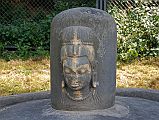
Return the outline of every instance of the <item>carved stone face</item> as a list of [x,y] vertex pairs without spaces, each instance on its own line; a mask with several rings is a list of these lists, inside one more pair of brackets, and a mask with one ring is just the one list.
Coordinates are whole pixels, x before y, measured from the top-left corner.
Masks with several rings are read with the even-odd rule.
[[89,61],[87,57],[88,56],[84,56],[82,57],[66,57],[68,58],[63,61],[63,71],[65,78],[65,82],[68,87],[72,90],[77,91],[75,90],[80,90],[90,85],[91,77],[91,66]]
[[62,81],[62,85],[63,91],[70,99],[75,100],[83,100],[87,98],[91,95],[93,89],[91,88],[96,88],[95,70],[94,69],[95,53],[94,44],[91,38],[92,38],[93,34],[92,30],[89,28],[78,26],[74,26],[66,28],[62,31],[61,38],[62,36],[61,58],[62,68],[64,76],[64,78]]

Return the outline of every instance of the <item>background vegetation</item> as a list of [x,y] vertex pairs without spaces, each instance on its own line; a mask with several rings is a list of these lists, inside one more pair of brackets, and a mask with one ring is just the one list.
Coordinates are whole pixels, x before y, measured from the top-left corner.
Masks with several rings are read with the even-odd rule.
[[118,28],[118,60],[127,61],[134,60],[132,59],[139,58],[149,56],[156,56],[158,55],[157,51],[153,51],[153,49],[158,48],[159,48],[159,11],[157,7],[146,6],[146,5],[141,4],[137,7],[132,9],[125,10],[125,11],[115,8],[111,10],[110,11],[110,12],[114,17],[116,21]]
[[[0,39],[0,57],[9,60],[15,58],[27,58],[30,56],[34,57],[39,56],[44,56],[49,54],[48,49],[49,51],[50,45],[50,24],[53,17],[60,12],[67,9],[75,7],[83,6],[95,7],[96,0],[78,0],[74,1],[66,0],[59,0],[55,2],[50,2],[52,7],[48,8],[48,7],[44,9],[45,3],[41,1],[37,4],[38,3],[34,1],[30,2],[30,5],[23,4],[19,4],[15,7],[12,7],[16,5],[7,1],[7,6],[0,7],[1,11],[5,11],[5,16],[1,16],[0,23],[0,34],[1,32]],[[148,5],[141,4],[135,7],[126,7],[125,9],[121,8],[119,10],[118,6],[114,6],[108,11],[115,19],[117,23],[118,29],[118,60],[127,62],[137,58],[148,56],[157,56],[158,52],[151,50],[159,47],[159,15],[158,17],[159,12],[158,7],[152,7]],[[5,46],[15,46],[18,50],[14,52],[9,52],[5,50]],[[27,6],[33,10],[28,11]],[[38,6],[38,13],[37,11],[35,6]],[[6,7],[9,8],[6,11]]]
[[[24,61],[22,60],[11,60],[7,62],[7,61],[1,59],[0,62],[0,96],[4,96],[9,95],[24,93],[41,91],[45,91],[50,90],[50,60],[47,58],[39,60],[40,59],[29,59]],[[117,87],[122,88],[140,88],[151,89],[155,89],[159,90],[159,57],[157,58],[149,58],[141,60],[136,60],[128,64],[118,62],[117,67],[117,74],[116,78],[117,83]]]
[[[45,4],[46,1],[40,0],[37,4],[36,0],[20,0],[24,2],[19,3],[8,0],[2,0],[6,3],[0,8],[0,95],[10,95],[19,93],[40,91],[43,90],[50,90],[50,75],[49,77],[50,71],[49,51],[50,45],[50,24],[54,16],[60,12],[67,9],[75,7],[95,7],[95,0],[78,0],[74,1],[68,0],[48,0],[49,4]],[[134,7],[130,6],[124,7],[120,7],[121,4],[115,5],[108,9],[108,13],[109,13],[114,17],[117,24],[118,34],[118,46],[117,51],[118,55],[117,70],[117,87],[133,87],[151,89],[159,89],[159,51],[156,49],[159,48],[159,11],[158,7],[139,3]],[[17,50],[13,51],[8,51],[7,46],[12,46]],[[24,62],[23,59],[28,59]],[[29,1],[26,5],[26,1]]]

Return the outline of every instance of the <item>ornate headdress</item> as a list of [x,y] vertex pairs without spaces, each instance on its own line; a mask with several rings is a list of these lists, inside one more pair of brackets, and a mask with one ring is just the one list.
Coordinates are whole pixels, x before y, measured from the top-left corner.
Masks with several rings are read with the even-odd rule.
[[68,57],[78,57],[87,56],[90,62],[93,62],[95,58],[95,53],[93,43],[94,42],[90,42],[88,39],[90,39],[91,31],[91,30],[87,33],[85,33],[85,39],[87,39],[88,41],[82,39],[81,37],[83,34],[78,32],[83,32],[87,31],[84,29],[88,29],[90,28],[78,26],[72,26],[74,27],[69,27],[65,28],[62,34],[62,38],[63,42],[62,40],[61,56],[61,61],[65,60]]

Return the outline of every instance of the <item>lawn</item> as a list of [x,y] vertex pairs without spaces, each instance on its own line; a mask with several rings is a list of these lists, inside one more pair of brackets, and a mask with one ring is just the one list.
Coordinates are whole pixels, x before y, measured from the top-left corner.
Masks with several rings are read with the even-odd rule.
[[[50,62],[49,58],[44,58],[46,59],[31,59],[23,61],[24,60],[12,60],[7,62],[7,61],[1,59],[0,62],[0,96],[3,96],[16,94],[29,92],[33,92],[50,90]],[[132,88],[138,88],[155,89],[159,89],[159,57],[155,58],[149,58],[140,60],[136,60],[128,64],[122,63],[117,62],[117,87]]]

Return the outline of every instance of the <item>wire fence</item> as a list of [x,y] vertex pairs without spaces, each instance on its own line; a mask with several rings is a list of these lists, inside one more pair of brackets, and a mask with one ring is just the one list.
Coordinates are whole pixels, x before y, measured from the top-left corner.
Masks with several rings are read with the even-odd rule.
[[3,24],[9,24],[15,22],[13,21],[22,20],[31,20],[36,21],[38,19],[43,19],[46,15],[50,14],[53,10],[55,2],[51,0],[20,0],[1,0],[0,5],[0,23]]
[[107,0],[107,3],[108,9],[111,9],[115,6],[119,8],[120,9],[124,9],[122,10],[133,8],[135,8],[141,5],[141,4],[146,6],[153,7],[159,7],[159,0]]
[[[66,9],[73,7],[87,6],[91,7],[95,7],[96,3],[95,2],[97,1],[93,0],[88,0],[88,2],[83,1],[79,2],[79,0],[73,2],[72,0],[71,2],[68,0],[1,0],[0,5],[0,23],[3,24],[9,24],[15,21],[20,20],[31,20],[35,21],[40,19],[44,19],[46,15],[52,15],[54,12],[56,15],[56,11],[58,11]],[[106,1],[107,9],[107,10],[111,10],[112,9],[115,7],[119,9],[124,10],[135,8],[142,4],[143,5],[151,7],[159,7],[159,0],[104,0]],[[78,3],[80,4],[77,4]]]
[[[132,35],[132,32],[137,32],[142,34],[142,36],[147,37],[151,37],[148,39],[152,39],[159,40],[159,0],[102,0],[106,2],[106,6],[107,12],[111,14],[115,19],[117,23],[118,27],[118,40],[123,39],[121,40],[135,39],[130,37],[130,35]],[[25,21],[34,22],[38,23],[39,21],[50,18],[52,19],[56,14],[62,11],[70,8],[79,7],[96,7],[96,0],[43,0],[1,0],[0,3],[0,25],[7,26],[13,25],[15,26],[25,22]],[[138,36],[132,36],[134,37],[140,37]],[[153,46],[157,47],[159,46],[151,45]],[[138,33],[134,33],[133,35],[135,34],[136,35]],[[149,35],[145,36],[147,35],[145,34],[151,34]],[[49,45],[49,41],[47,44]]]

